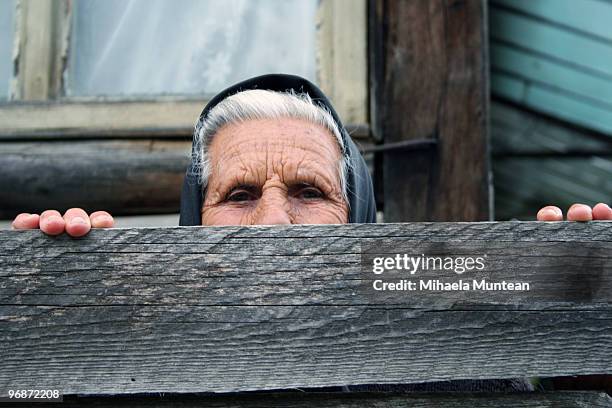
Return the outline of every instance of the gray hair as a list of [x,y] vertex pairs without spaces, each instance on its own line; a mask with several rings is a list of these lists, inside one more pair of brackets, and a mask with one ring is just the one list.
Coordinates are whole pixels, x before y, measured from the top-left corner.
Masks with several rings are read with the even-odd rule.
[[226,98],[213,107],[205,117],[199,119],[194,130],[195,146],[192,161],[194,165],[192,170],[198,178],[198,182],[205,188],[211,173],[211,161],[209,155],[209,147],[213,137],[221,128],[227,125],[252,120],[290,118],[301,119],[319,125],[331,132],[338,142],[342,153],[339,165],[339,175],[343,198],[348,206],[348,197],[347,176],[350,164],[345,143],[338,125],[328,110],[312,101],[311,97],[307,93],[281,92],[255,89],[243,91]]

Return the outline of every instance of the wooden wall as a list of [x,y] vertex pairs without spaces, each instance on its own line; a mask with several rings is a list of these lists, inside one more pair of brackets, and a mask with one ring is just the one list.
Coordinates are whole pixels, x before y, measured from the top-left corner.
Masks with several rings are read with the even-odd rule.
[[[381,155],[376,176],[378,183],[379,200],[384,201],[384,221],[482,221],[492,219],[487,124],[489,101],[488,87],[486,17],[487,3],[483,0],[459,1],[420,0],[414,1],[372,0],[370,4],[370,47],[371,125],[374,137],[387,145],[405,147],[390,149]],[[421,144],[419,149],[406,145],[411,143]]]
[[581,126],[612,135],[612,23],[612,3],[599,0],[490,0],[491,78],[492,95],[501,97],[528,108]]
[[565,210],[573,203],[579,202],[591,205],[601,202],[609,202],[612,195],[612,26],[612,2],[599,0],[490,0],[490,53],[492,106],[490,119],[493,170],[494,174],[496,219],[534,219],[539,207],[554,204]]
[[[50,238],[37,231],[0,231],[0,313],[2,329],[0,388],[45,386],[61,388],[65,393],[215,392],[349,385],[608,373],[612,368],[612,313],[612,230],[604,223],[421,223],[417,224],[363,224],[335,226],[221,227],[95,230],[82,239]],[[361,266],[368,246],[382,253],[402,252],[431,255],[461,254],[487,257],[485,271],[465,273],[465,278],[531,282],[530,292],[490,293],[477,291],[405,292],[373,293],[370,281],[377,276]],[[458,280],[456,273],[422,270],[415,279]]]
[[[131,395],[138,393],[191,393],[336,387],[369,384],[399,384],[468,379],[492,379],[612,373],[612,230],[604,223],[506,223],[438,223],[299,226],[201,227],[95,230],[82,239],[46,236],[38,231],[0,231],[0,390],[41,387],[61,390],[64,394]],[[448,281],[479,279],[531,282],[530,292],[505,292],[467,291],[374,292],[370,284],[381,275],[373,275],[367,256],[394,252],[429,256],[457,254],[487,257],[485,270],[457,275],[453,271],[419,270],[415,278]],[[544,399],[539,406],[554,406],[554,400]]]
[[506,220],[514,218],[525,220],[534,220],[537,212],[542,206],[554,204],[566,211],[572,203],[581,202],[592,205],[598,202],[609,202],[612,195],[612,139],[607,136],[569,125],[565,122],[542,116],[526,109],[497,100],[491,104],[491,131],[492,165],[494,175],[496,220]]

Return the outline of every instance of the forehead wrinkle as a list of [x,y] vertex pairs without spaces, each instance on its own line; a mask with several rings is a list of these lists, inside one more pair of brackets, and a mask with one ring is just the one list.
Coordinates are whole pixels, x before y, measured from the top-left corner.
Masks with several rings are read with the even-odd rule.
[[[333,156],[340,154],[341,150],[338,142],[335,136],[328,130],[321,126],[297,119],[287,119],[283,121],[279,120],[256,120],[237,124],[227,125],[218,132],[217,137],[212,141],[213,145],[217,139],[229,139],[223,144],[226,146],[232,146],[247,144],[251,144],[258,148],[273,146],[296,146],[300,141],[304,141],[306,147],[299,147],[308,150],[313,150],[319,155],[324,152]],[[261,122],[266,122],[272,126],[266,127],[262,133],[253,132],[249,130],[249,123],[253,123],[255,129],[260,129]],[[306,124],[306,128],[299,126],[294,126],[296,123],[301,125]],[[273,139],[265,138],[271,135]],[[233,137],[227,137],[233,135]]]
[[[219,178],[216,183],[241,180],[260,185],[264,182],[263,178],[269,179],[276,174],[282,179],[287,179],[291,181],[323,180],[334,190],[339,184],[338,163],[341,159],[341,150],[335,138],[327,129],[306,123],[308,127],[296,126],[294,121],[285,126],[279,126],[286,122],[268,121],[249,128],[247,123],[235,124],[220,130],[217,138],[213,139],[209,152],[214,171]],[[320,171],[322,167],[330,171]],[[320,131],[313,139],[311,135],[315,134]],[[300,138],[304,134],[307,138]]]
[[[211,154],[212,161],[216,163],[219,172],[228,171],[227,166],[233,167],[232,165],[238,161],[244,164],[244,158],[247,157],[251,160],[264,163],[268,169],[276,167],[280,163],[283,167],[289,165],[288,159],[293,155],[291,151],[294,150],[300,152],[294,155],[300,157],[298,163],[310,161],[328,161],[334,167],[336,161],[340,160],[339,153],[326,155],[321,155],[318,146],[314,144],[307,146],[283,143],[279,140],[271,143],[256,143],[252,144],[246,143],[234,143],[224,148],[217,159],[217,155]],[[266,153],[264,155],[258,154],[256,152]],[[265,145],[264,149],[258,148]]]
[[[335,189],[340,188],[339,179],[335,178],[337,171],[336,167],[332,166],[329,167],[330,173],[324,170],[328,166],[322,166],[320,161],[313,161],[301,156],[296,161],[290,162],[286,155],[279,155],[275,157],[271,157],[266,153],[265,157],[259,157],[255,162],[245,163],[239,156],[238,159],[225,164],[222,169],[217,174],[221,176],[219,182],[220,186],[240,182],[246,184],[262,185],[267,181],[277,176],[283,183],[289,183],[306,182],[315,184],[319,181],[331,189]],[[265,168],[265,180],[262,178]]]

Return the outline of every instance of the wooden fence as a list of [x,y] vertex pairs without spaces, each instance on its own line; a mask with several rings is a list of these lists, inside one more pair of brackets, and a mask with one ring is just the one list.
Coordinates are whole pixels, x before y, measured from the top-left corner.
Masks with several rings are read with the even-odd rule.
[[[611,406],[607,395],[587,392],[504,394],[301,393],[306,388],[369,384],[396,384],[468,379],[495,379],[592,374],[612,374],[612,222],[560,223],[511,222],[503,223],[426,223],[319,226],[194,227],[93,230],[86,238],[48,237],[37,231],[0,231],[0,396],[12,389],[58,389],[64,394],[92,400],[100,406],[347,406]],[[386,275],[374,275],[369,264],[372,253],[392,256],[395,252],[416,256],[484,257],[485,269],[464,272],[421,270],[408,278],[416,280],[476,280],[529,282],[529,291],[373,291],[373,281]],[[243,393],[258,390],[274,394]]]

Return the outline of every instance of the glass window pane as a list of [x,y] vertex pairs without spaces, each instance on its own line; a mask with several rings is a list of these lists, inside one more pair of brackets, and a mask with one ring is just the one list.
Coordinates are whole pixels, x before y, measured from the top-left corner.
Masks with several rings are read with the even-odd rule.
[[81,0],[76,3],[66,93],[71,96],[160,94],[214,94],[228,85],[253,75],[274,72],[294,73],[314,80],[316,72],[316,56],[315,52],[317,0],[186,0],[176,1],[154,0],[107,0],[103,1]]
[[13,66],[12,58],[14,31],[14,19],[15,1],[1,0],[0,3],[0,100],[8,100],[10,80],[12,76]]

